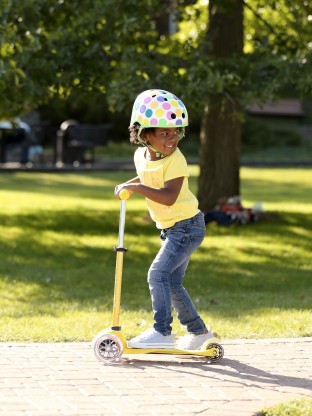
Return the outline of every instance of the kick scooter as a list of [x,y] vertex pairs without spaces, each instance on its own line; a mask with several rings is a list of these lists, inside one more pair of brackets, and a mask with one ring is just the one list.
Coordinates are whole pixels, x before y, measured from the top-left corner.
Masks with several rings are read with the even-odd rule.
[[129,347],[121,329],[119,322],[121,291],[122,278],[123,258],[124,254],[127,250],[124,246],[124,235],[126,208],[126,201],[130,196],[130,192],[126,190],[121,190],[118,195],[121,201],[120,209],[118,246],[113,248],[116,252],[116,260],[115,281],[112,326],[103,330],[96,336],[92,342],[94,353],[97,359],[105,364],[111,364],[120,361],[122,354],[160,354],[183,355],[200,356],[207,357],[207,362],[215,362],[221,360],[224,354],[223,347],[210,339],[205,342],[200,350],[159,349],[155,348],[135,348]]

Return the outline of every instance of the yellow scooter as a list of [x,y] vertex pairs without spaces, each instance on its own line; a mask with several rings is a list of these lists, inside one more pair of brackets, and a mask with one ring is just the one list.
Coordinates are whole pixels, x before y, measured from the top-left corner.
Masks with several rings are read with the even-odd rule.
[[181,355],[202,356],[207,357],[207,362],[216,362],[222,359],[224,352],[223,347],[216,342],[212,342],[213,338],[206,341],[200,350],[159,349],[151,348],[141,349],[143,348],[134,348],[128,347],[127,342],[122,332],[119,323],[120,308],[123,259],[124,254],[127,250],[124,246],[124,234],[126,210],[126,201],[130,196],[130,192],[122,189],[119,193],[119,197],[121,201],[120,212],[119,229],[118,246],[113,249],[116,251],[116,260],[115,281],[113,309],[112,326],[102,331],[96,336],[92,342],[95,356],[100,361],[106,364],[110,364],[119,361],[121,358],[122,354],[162,354]]

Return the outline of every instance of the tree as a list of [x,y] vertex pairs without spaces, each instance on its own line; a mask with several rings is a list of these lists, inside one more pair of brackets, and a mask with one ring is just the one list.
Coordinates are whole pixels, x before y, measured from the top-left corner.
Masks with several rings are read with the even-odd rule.
[[[239,194],[239,167],[241,111],[248,102],[277,98],[285,86],[291,84],[298,94],[312,95],[312,82],[311,5],[307,0],[177,0],[58,0],[0,0],[0,75],[0,116],[13,116],[28,109],[35,108],[56,95],[66,100],[73,94],[85,94],[87,100],[89,91],[106,99],[111,110],[130,113],[133,100],[144,89],[159,87],[173,91],[185,101],[191,116],[202,116],[199,191],[200,208],[206,210],[212,208],[219,197]],[[174,34],[166,33],[166,25],[162,24],[171,15],[181,28]]]
[[[224,94],[213,93],[209,98],[204,112],[200,137],[201,144],[200,159],[199,194],[199,205],[204,211],[213,208],[216,202],[220,197],[238,195],[240,194],[239,172],[240,162],[241,123],[238,117],[240,110],[240,105],[235,97],[224,97]],[[222,8],[218,1],[210,1],[209,6],[209,29],[207,33],[207,44],[208,54],[214,58],[229,58],[242,55],[243,51],[243,0],[227,1],[227,5]]]
[[[189,85],[195,85],[206,99],[206,105],[202,120],[201,135],[199,191],[200,208],[205,211],[213,208],[219,198],[239,195],[240,142],[242,117],[242,109],[247,103],[277,98],[286,86],[292,85],[298,94],[311,96],[311,48],[311,6],[306,2],[292,2],[285,0],[275,1],[209,0],[209,16],[207,29],[196,50],[196,66],[189,70]],[[211,82],[199,84],[196,80],[205,78]],[[203,70],[206,76],[200,76]],[[245,28],[245,36],[243,32],[243,24]]]

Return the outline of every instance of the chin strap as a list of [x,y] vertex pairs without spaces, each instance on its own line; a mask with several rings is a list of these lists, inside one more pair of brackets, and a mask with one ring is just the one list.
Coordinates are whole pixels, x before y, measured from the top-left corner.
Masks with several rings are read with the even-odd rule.
[[158,157],[162,158],[166,156],[165,155],[156,150],[153,146],[145,142],[141,136],[141,132],[143,131],[144,127],[140,126],[140,128],[137,135],[138,139],[142,145],[149,148],[155,152],[157,157]]

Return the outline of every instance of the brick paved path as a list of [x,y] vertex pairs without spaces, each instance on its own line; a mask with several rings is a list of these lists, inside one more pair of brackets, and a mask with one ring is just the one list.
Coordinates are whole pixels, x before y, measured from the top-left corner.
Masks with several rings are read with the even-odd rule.
[[208,364],[202,358],[175,356],[149,355],[133,355],[123,357],[122,362],[116,365],[106,366],[96,360],[89,343],[41,343],[20,344],[0,343],[0,416],[44,416],[57,415],[80,416],[115,415],[222,416],[245,416],[253,415],[262,408],[294,398],[312,396],[312,338],[294,339],[248,340],[234,340],[222,342],[225,350],[225,357],[220,363]]

